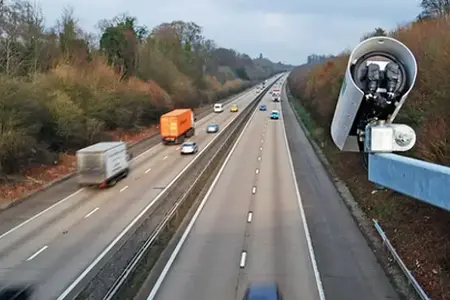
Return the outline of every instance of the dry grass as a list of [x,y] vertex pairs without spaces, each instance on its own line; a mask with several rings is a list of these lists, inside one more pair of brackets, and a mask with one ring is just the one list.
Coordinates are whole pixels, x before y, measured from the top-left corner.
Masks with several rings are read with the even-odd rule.
[[[362,169],[359,156],[355,154],[338,152],[327,135],[320,138],[325,144],[325,151],[338,175],[347,183],[362,207],[369,217],[378,219],[406,263],[425,289],[433,299],[450,299],[450,214],[446,212],[390,191],[373,192],[374,186],[368,182],[366,172]],[[412,24],[394,31],[393,36],[406,44],[416,56],[419,67],[419,75],[416,86],[398,118],[398,122],[404,122],[414,127],[418,135],[417,146],[409,155],[425,160],[450,166],[450,86],[447,81],[450,67],[450,21],[442,19]],[[292,92],[310,114],[318,126],[328,132],[338,95],[348,56],[342,55],[335,59],[309,69],[304,67],[294,71],[289,81]]]

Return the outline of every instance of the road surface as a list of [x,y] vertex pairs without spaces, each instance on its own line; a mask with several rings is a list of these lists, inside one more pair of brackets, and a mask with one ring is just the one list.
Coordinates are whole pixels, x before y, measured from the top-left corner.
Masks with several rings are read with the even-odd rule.
[[[0,281],[13,282],[36,282],[38,287],[35,299],[56,299],[99,255],[140,212],[162,191],[193,158],[193,156],[180,156],[179,146],[166,146],[159,144],[134,159],[130,175],[112,188],[104,190],[81,189],[68,196],[46,212],[31,219],[28,211],[23,208],[7,210],[0,215],[2,221],[0,239]],[[206,126],[210,123],[218,123],[221,130],[249,104],[257,95],[254,89],[232,102],[238,104],[240,108],[238,113],[229,112],[229,104],[225,106],[225,112],[218,114],[212,114],[196,123],[196,135],[191,139],[199,144],[200,152],[216,134],[206,134]],[[54,195],[50,194],[49,197],[58,198],[64,189],[56,187]],[[26,202],[28,207],[33,207],[33,198]],[[57,202],[57,199],[52,199],[47,202]]]
[[189,235],[161,285],[155,287],[154,291],[158,290],[154,299],[163,300],[175,299],[196,300],[219,300],[242,299],[248,282],[277,281],[285,299],[305,299],[312,300],[321,299],[307,241],[303,219],[300,212],[296,187],[282,121],[268,119],[271,109],[280,110],[280,103],[272,103],[269,96],[265,96],[262,103],[267,105],[267,111],[257,111],[241,138],[207,200]]
[[[283,91],[281,104],[271,103],[268,96],[263,101],[269,107],[267,112],[257,111],[229,159],[211,192],[204,200],[204,205],[186,233],[186,238],[178,253],[174,253],[155,286],[143,288],[141,299],[154,300],[184,299],[189,300],[218,300],[243,299],[246,286],[250,282],[277,281],[284,299],[320,299],[357,300],[400,299],[368,246],[366,241],[297,122]],[[270,110],[275,108],[283,112],[281,121],[267,120]],[[295,179],[291,171],[291,162],[284,136],[285,129],[282,122],[286,125],[286,134],[292,156]],[[300,200],[295,187],[299,188]]]
[[[370,249],[366,240],[334,185],[297,121],[289,103],[285,100],[282,104],[287,134],[298,184],[315,251],[318,267],[327,299],[363,300],[399,299],[398,295]],[[287,99],[284,88],[282,94],[283,99]]]

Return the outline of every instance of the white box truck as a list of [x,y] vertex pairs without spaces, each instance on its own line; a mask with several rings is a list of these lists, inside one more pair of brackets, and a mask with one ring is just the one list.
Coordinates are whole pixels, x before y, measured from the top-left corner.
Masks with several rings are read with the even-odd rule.
[[103,188],[114,185],[121,179],[127,176],[129,172],[129,163],[131,156],[128,151],[127,146],[125,142],[101,142],[76,151],[78,181],[80,186],[96,186]]

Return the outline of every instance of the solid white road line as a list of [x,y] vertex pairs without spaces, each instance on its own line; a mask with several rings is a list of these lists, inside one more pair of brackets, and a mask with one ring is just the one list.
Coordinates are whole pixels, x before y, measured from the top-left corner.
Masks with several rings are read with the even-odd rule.
[[[322,283],[315,256],[310,234],[307,223],[303,205],[300,194],[294,167],[291,153],[289,149],[289,145],[286,132],[286,128],[284,122],[284,118],[282,118],[282,124],[285,143],[292,176],[293,176],[294,183],[296,191],[297,200],[300,211],[301,216],[304,230],[307,242],[310,259],[312,264],[313,270],[315,277],[319,296],[321,300],[325,300],[325,295]],[[283,116],[282,110],[280,110],[280,115]],[[283,101],[288,101],[287,99]]]
[[36,219],[52,209],[61,204],[65,202],[85,189],[83,188],[82,188],[77,191],[64,198],[58,202],[57,202],[46,209],[37,214],[23,222],[6,232],[1,235],[0,234],[0,239],[1,239],[15,231],[19,229],[25,225]]
[[[83,187],[75,192],[69,195],[55,203],[49,207],[23,222],[17,225],[4,233],[0,235],[0,239],[1,239],[14,232],[29,223],[38,218],[44,214],[49,211],[70,199],[85,189]],[[152,147],[135,157],[130,160],[134,161],[147,154],[151,151],[155,149],[157,147],[161,145],[160,143]],[[249,95],[251,91],[248,92],[237,96],[226,101],[236,100],[236,101],[241,98],[243,98]],[[206,118],[205,118],[201,120],[206,120]]]
[[[125,235],[147,212],[151,208],[155,205],[165,193],[168,189],[172,187],[175,182],[183,175],[190,166],[194,164],[204,151],[206,151],[209,147],[220,135],[220,134],[214,137],[189,163],[183,169],[166,187],[129,223],[127,227],[122,230],[119,234],[96,258],[62,293],[56,300],[62,300],[69,295],[72,291],[86,276],[108,253]],[[235,115],[224,127],[223,132],[229,127],[232,122],[239,116]],[[254,112],[252,116],[253,118]]]
[[187,227],[180,240],[176,246],[169,259],[146,300],[153,300],[162,284],[176,258],[195,223],[211,194],[222,174],[237,146],[253,118],[257,110],[255,108],[255,111],[247,122],[244,128],[231,149],[208,190],[206,194],[202,200],[193,217]]

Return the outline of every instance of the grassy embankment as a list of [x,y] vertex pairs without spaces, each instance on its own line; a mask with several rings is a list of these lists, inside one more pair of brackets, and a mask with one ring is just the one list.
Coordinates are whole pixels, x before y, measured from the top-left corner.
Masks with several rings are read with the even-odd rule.
[[189,107],[200,110],[214,102],[240,92],[256,82],[288,67],[263,58],[254,59],[229,49],[217,47],[213,42],[202,35],[202,28],[195,23],[179,21],[162,24],[149,31],[144,26],[138,26],[135,18],[127,16],[104,22],[99,43],[93,42],[91,36],[80,29],[71,11],[65,11],[57,26],[49,30],[45,29],[42,14],[30,3],[23,1],[11,1],[0,6],[0,33],[0,147],[0,204],[8,203],[75,169],[74,151],[87,145],[104,140],[118,140],[135,141],[154,134],[160,115],[173,108]]
[[[323,149],[334,170],[341,179],[345,181],[357,201],[368,217],[378,219],[390,239],[409,268],[432,299],[450,299],[450,216],[448,212],[417,201],[392,191],[375,191],[374,184],[368,182],[367,173],[362,167],[359,154],[339,152],[330,139],[329,129],[345,68],[348,61],[348,52],[316,66],[300,66],[292,72],[289,79],[289,87],[296,100],[294,104],[313,137]],[[416,131],[418,138],[415,148],[405,155],[444,165],[450,165],[450,102],[448,96],[450,92],[449,80],[450,60],[449,50],[450,46],[450,21],[444,18],[413,23],[393,31],[392,36],[405,43],[414,53],[418,61],[419,71],[416,86],[396,121],[411,125]]]

